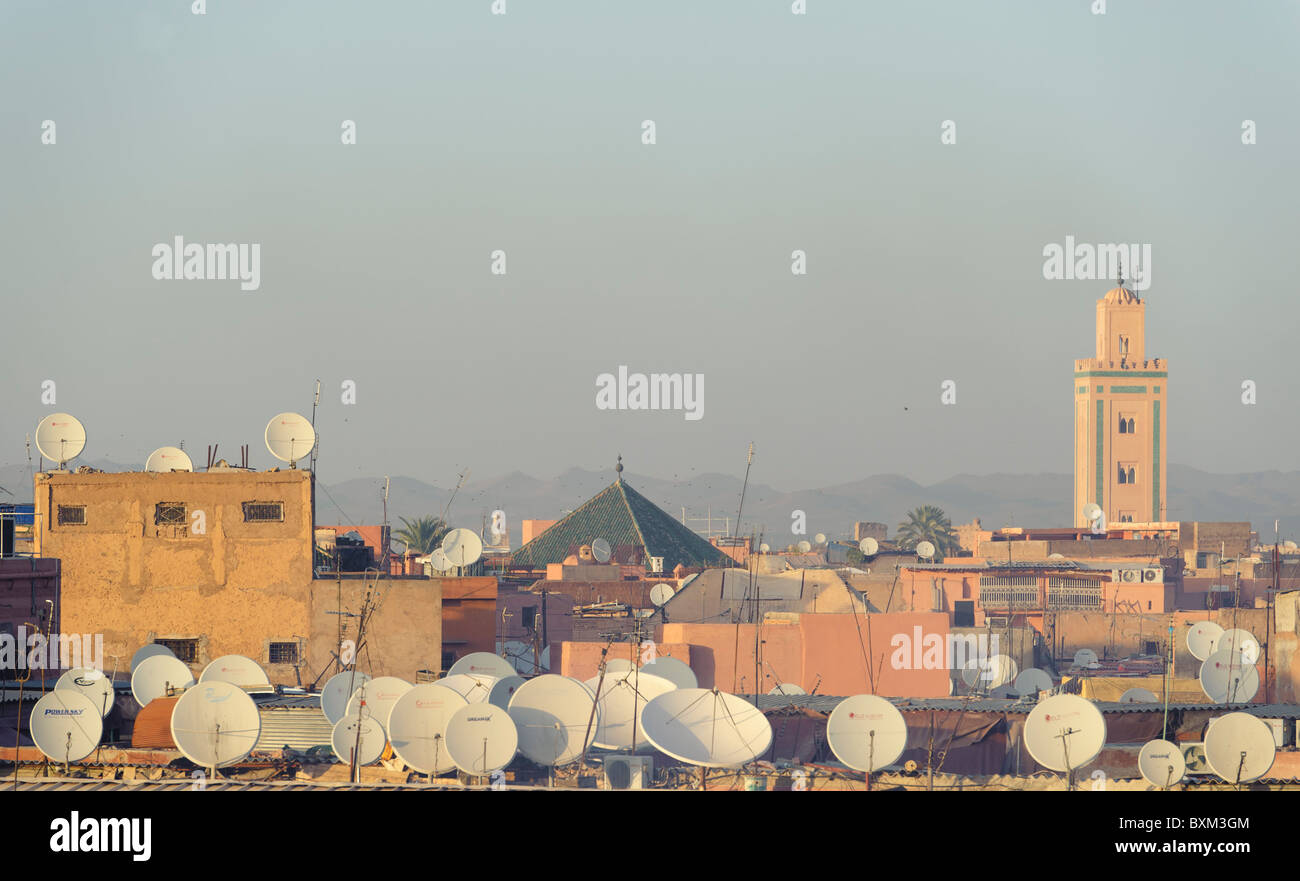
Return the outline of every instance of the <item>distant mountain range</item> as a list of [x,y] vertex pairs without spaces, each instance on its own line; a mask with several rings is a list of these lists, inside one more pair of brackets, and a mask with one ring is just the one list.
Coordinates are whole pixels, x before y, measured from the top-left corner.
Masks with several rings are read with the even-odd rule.
[[[900,475],[879,475],[832,486],[786,492],[761,483],[751,483],[745,495],[743,533],[760,528],[771,545],[783,546],[802,537],[791,534],[792,512],[802,509],[807,519],[807,535],[850,536],[857,520],[885,522],[891,535],[909,510],[926,503],[940,506],[957,526],[978,516],[986,529],[1007,525],[1067,526],[1072,524],[1072,478],[1069,474],[995,475],[958,475],[927,487]],[[1266,538],[1271,536],[1273,519],[1280,519],[1283,536],[1300,537],[1300,471],[1215,474],[1184,466],[1169,466],[1169,519],[1247,521]],[[504,510],[514,544],[518,545],[521,519],[559,519],[611,483],[615,474],[572,468],[547,481],[518,472],[467,483],[456,495],[448,516],[454,524],[478,529],[495,509]],[[686,481],[661,479],[625,472],[626,481],[677,519],[685,506],[689,526],[703,533],[708,524],[700,519],[712,512],[715,534],[734,521],[741,491],[740,475],[705,473]],[[317,522],[323,524],[371,524],[383,521],[382,478],[357,478],[334,484],[318,483]],[[400,518],[443,514],[452,490],[407,477],[392,477],[387,511],[391,522],[400,526]],[[14,495],[0,494],[0,502],[31,501],[27,466],[0,466],[0,484]],[[105,470],[127,470],[117,462],[88,462]]]

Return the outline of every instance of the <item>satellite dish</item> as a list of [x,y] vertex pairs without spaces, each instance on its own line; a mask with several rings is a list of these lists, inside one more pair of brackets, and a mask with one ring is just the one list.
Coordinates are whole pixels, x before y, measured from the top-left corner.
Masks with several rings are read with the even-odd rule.
[[1136,687],[1125,690],[1119,698],[1119,703],[1125,704],[1144,703],[1158,703],[1158,698],[1151,690],[1144,688]]
[[864,556],[874,556],[879,550],[879,543],[874,537],[865,537],[859,543],[859,549]]
[[823,545],[827,543],[827,539],[824,533],[817,533],[814,538],[814,543],[817,545]]
[[113,708],[115,696],[115,687],[112,679],[99,669],[82,667],[69,670],[60,677],[55,685],[55,690],[62,689],[76,691],[89,698],[100,714],[101,718],[106,717]]
[[488,702],[496,683],[500,680],[493,676],[459,673],[448,675],[431,684],[453,691],[470,704]]
[[515,675],[517,671],[510,662],[498,655],[488,652],[473,652],[455,661],[448,671],[448,675],[461,674],[468,674],[480,677],[502,678]]
[[1138,765],[1141,775],[1150,783],[1162,789],[1166,789],[1184,778],[1186,771],[1186,762],[1178,746],[1166,740],[1157,739],[1147,742],[1141,749],[1138,759]]
[[372,678],[369,674],[356,670],[346,670],[331,677],[322,689],[320,699],[322,712],[331,724],[335,724],[346,715],[349,701],[353,693]]
[[1051,677],[1046,671],[1039,668],[1027,668],[1018,675],[1014,681],[1014,688],[1019,696],[1036,695],[1042,691],[1049,691],[1055,686]]
[[134,653],[130,663],[130,670],[133,672],[145,658],[161,655],[176,657],[171,649],[157,643],[150,643],[144,645]]
[[1083,515],[1086,522],[1091,524],[1099,520],[1103,514],[1102,508],[1097,503],[1088,503],[1083,509]]
[[455,766],[447,752],[446,741],[447,724],[455,711],[467,705],[466,700],[455,692],[432,683],[424,683],[415,686],[403,695],[393,707],[388,728],[388,737],[397,756],[407,765],[421,773],[433,775],[451,772]]
[[605,670],[607,676],[630,671],[636,668],[628,659],[618,658],[614,658],[606,661]]
[[1258,661],[1262,653],[1260,643],[1251,632],[1243,629],[1227,629],[1216,643],[1215,650],[1227,649],[1240,659],[1244,664],[1253,665]]
[[584,736],[598,724],[600,715],[598,706],[593,720],[593,707],[596,703],[595,695],[585,684],[577,680],[554,674],[544,674],[528,681],[516,691],[509,703],[508,712],[518,731],[518,751],[537,764],[548,766],[564,765],[579,758],[590,743],[584,743]]
[[720,691],[696,688],[679,688],[652,699],[642,711],[642,725],[647,738],[654,747],[669,756],[689,764],[707,767],[737,767],[758,759],[770,749],[773,734],[771,725],[759,709],[741,697]]
[[299,460],[309,455],[315,446],[316,435],[311,423],[304,417],[295,413],[281,413],[268,422],[265,432],[265,440],[267,448],[274,457],[293,466]]
[[1024,742],[1031,756],[1038,764],[1055,771],[1068,772],[1088,764],[1099,754],[1106,738],[1106,725],[1103,715],[1092,702],[1076,695],[1060,694],[1048,698],[1037,704],[1026,720],[1024,731]]
[[526,674],[533,674],[537,669],[549,670],[549,646],[544,649],[539,664],[534,664],[535,656],[534,647],[530,644],[519,641],[507,641],[503,647],[502,656],[512,664],[515,672]]
[[471,565],[479,559],[482,553],[483,545],[478,535],[469,529],[457,528],[447,533],[441,545],[441,549],[453,566],[463,568]]
[[189,667],[173,655],[152,655],[142,660],[132,673],[131,686],[133,696],[141,707],[147,706],[152,700],[166,695],[169,690],[187,689],[197,683]]
[[596,561],[603,564],[610,560],[612,553],[612,549],[608,541],[602,538],[596,538],[591,545],[592,554]]
[[807,693],[804,689],[797,685],[792,683],[781,683],[769,690],[768,695],[775,695],[790,696],[801,695],[806,695]]
[[206,666],[199,678],[199,683],[220,682],[227,682],[252,692],[274,692],[266,672],[252,659],[239,655],[227,655],[218,658]]
[[1285,540],[1282,545],[1284,551],[1291,552],[1295,552],[1300,548],[1295,541],[1289,540]]
[[1240,653],[1234,654],[1220,642],[1220,647],[1202,663],[1199,675],[1201,686],[1206,695],[1215,703],[1246,703],[1253,699],[1260,685],[1258,671],[1253,663],[1245,663]]
[[193,472],[193,463],[189,456],[180,448],[172,446],[164,446],[153,451],[148,458],[144,466],[145,472],[169,472],[174,471]]
[[35,440],[38,450],[43,457],[57,463],[59,471],[69,461],[77,457],[84,449],[86,441],[86,433],[84,427],[75,417],[65,413],[53,413],[41,420],[36,430]]
[[507,710],[489,703],[464,706],[455,711],[448,722],[446,730],[446,745],[450,758],[458,769],[472,776],[488,776],[508,765],[517,752],[518,734],[515,724]]
[[840,702],[827,719],[826,736],[833,753],[842,763],[855,770],[870,774],[896,762],[906,747],[908,734],[906,722],[897,708],[886,699],[873,695],[855,695]]
[[198,685],[185,692],[176,702],[172,710],[170,726],[172,738],[183,755],[197,766],[208,768],[220,768],[242,761],[252,751],[261,734],[261,718],[254,700],[237,685],[229,682],[213,680]]
[[919,557],[926,558],[934,558],[936,551],[934,544],[928,541],[921,541],[916,546],[916,552]]
[[808,553],[811,551],[812,547],[811,543],[806,540],[802,540],[798,542],[797,547],[800,553]]
[[360,716],[353,714],[346,715],[334,725],[331,738],[333,752],[340,762],[350,765],[355,751],[357,760],[356,765],[363,766],[375,762],[382,756],[388,741],[384,726],[375,718],[367,713]]
[[[593,746],[614,750],[630,750],[634,747],[642,748],[650,745],[642,730],[641,713],[650,701],[677,688],[675,684],[661,677],[641,672],[625,672],[613,677],[607,676],[601,686],[598,702],[598,721],[592,739]],[[599,681],[599,676],[585,682],[588,689],[594,692]]]
[[1206,762],[1215,774],[1226,781],[1235,784],[1251,782],[1265,775],[1273,765],[1276,749],[1274,734],[1267,724],[1260,719],[1247,713],[1235,712],[1214,719],[1205,737],[1204,748]]
[[524,684],[526,680],[519,676],[509,676],[496,680],[492,685],[488,697],[488,702],[503,709],[508,709],[509,703],[517,689]]
[[765,554],[770,553],[770,545],[767,543],[761,543],[759,547],[759,552]]
[[993,699],[1014,699],[1018,697],[1018,693],[1015,691],[1013,686],[1008,684],[1004,684],[993,688],[989,693],[989,697]]
[[1057,552],[1058,553],[1053,553],[1048,556],[1048,559],[1057,560],[1065,560],[1065,555],[1061,553]]
[[446,572],[455,568],[454,565],[444,552],[441,547],[434,549],[429,555],[429,560],[432,570],[440,572]]
[[670,585],[663,583],[655,585],[650,592],[650,597],[653,604],[658,607],[662,606],[672,598],[676,591]]
[[349,698],[345,716],[366,715],[360,712],[363,702],[371,717],[379,721],[386,729],[392,708],[401,697],[413,687],[410,683],[396,677],[386,676],[372,679],[358,687]]
[[1098,656],[1094,650],[1085,648],[1077,651],[1074,657],[1073,662],[1074,666],[1079,667],[1090,667],[1098,662]]
[[74,689],[56,689],[39,699],[33,707],[29,719],[29,731],[33,742],[44,755],[57,762],[77,762],[89,756],[99,745],[103,730],[103,722],[99,707],[92,698]]
[[1018,666],[1015,661],[1005,654],[999,654],[988,658],[977,658],[966,661],[961,674],[963,680],[969,688],[987,690],[996,689],[1015,681],[1018,671]]
[[1203,661],[1214,653],[1220,638],[1225,630],[1215,622],[1207,621],[1201,621],[1191,626],[1187,632],[1186,643],[1189,652],[1198,660]]
[[658,676],[673,682],[680,689],[698,689],[698,679],[689,665],[675,658],[668,656],[658,656],[656,659],[640,667],[642,673]]

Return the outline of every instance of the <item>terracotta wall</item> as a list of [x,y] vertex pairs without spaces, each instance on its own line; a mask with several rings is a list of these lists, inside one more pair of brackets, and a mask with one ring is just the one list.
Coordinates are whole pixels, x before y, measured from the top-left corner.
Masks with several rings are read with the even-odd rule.
[[[370,619],[364,644],[355,654],[358,667],[374,676],[396,676],[413,683],[419,670],[439,671],[441,664],[442,633],[441,616],[443,579],[413,578],[390,578],[380,582],[375,612]],[[334,652],[340,652],[340,625],[343,641],[357,642],[358,615],[375,582],[368,578],[344,578],[340,580],[322,580],[316,583],[311,606],[311,638],[304,677],[324,683],[335,668]]]

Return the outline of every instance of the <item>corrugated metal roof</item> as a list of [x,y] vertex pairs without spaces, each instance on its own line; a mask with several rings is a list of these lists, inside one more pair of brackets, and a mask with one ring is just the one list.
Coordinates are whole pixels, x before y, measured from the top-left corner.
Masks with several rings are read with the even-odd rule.
[[329,747],[332,742],[333,726],[320,708],[319,695],[287,696],[278,701],[259,704],[261,731],[254,751],[267,751],[288,748],[305,751],[318,746]]

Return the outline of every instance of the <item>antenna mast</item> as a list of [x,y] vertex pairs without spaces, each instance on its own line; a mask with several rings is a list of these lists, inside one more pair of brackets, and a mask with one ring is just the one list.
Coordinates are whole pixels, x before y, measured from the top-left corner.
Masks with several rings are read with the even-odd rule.
[[[312,413],[311,424],[314,432],[317,408],[320,396],[320,380],[317,378]],[[316,470],[317,452],[319,439],[317,435],[316,441],[313,445],[310,461],[310,469],[314,475]]]

